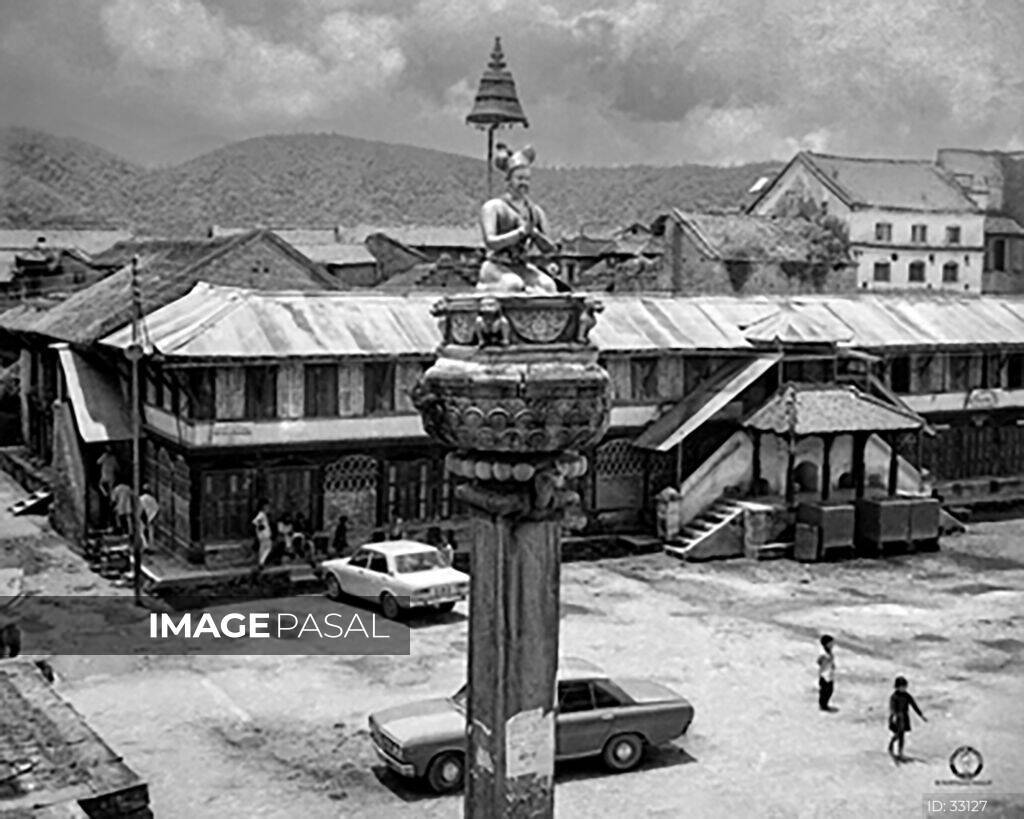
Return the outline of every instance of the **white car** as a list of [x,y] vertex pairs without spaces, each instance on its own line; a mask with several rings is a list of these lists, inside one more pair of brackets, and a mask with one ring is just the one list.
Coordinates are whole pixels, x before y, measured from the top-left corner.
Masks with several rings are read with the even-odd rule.
[[440,551],[432,546],[408,539],[366,544],[350,557],[327,560],[320,564],[329,598],[338,599],[343,594],[378,600],[387,619],[395,619],[405,610],[431,608],[440,612],[451,612],[456,602],[467,599],[470,576],[446,565]]

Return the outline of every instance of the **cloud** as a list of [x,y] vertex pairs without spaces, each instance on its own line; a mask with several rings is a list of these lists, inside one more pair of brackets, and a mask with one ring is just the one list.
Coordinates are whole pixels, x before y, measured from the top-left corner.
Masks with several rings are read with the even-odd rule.
[[500,34],[535,141],[547,161],[562,163],[733,162],[787,157],[800,146],[857,154],[929,156],[941,144],[1011,147],[1023,143],[1024,7],[1018,0],[978,0],[974,3],[819,0],[486,0],[82,0],[73,4],[10,0],[10,22],[0,39],[1,109],[6,120],[20,118],[37,127],[120,127],[119,146],[142,153],[201,134],[233,139],[264,132],[329,129],[361,136],[479,154],[479,138],[463,123],[495,36]]

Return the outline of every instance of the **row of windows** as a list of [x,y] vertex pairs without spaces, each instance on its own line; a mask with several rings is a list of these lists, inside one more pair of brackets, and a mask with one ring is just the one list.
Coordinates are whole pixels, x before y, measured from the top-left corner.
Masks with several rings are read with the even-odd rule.
[[[916,260],[907,265],[907,281],[913,283],[924,283],[926,279],[926,269],[924,261]],[[892,263],[887,262],[875,262],[873,270],[873,281],[878,282],[892,282]],[[959,281],[959,266],[957,262],[950,261],[944,264],[942,270],[942,283],[954,283]]]
[[[148,402],[176,414],[181,414],[194,420],[214,420],[218,418],[217,407],[218,403],[216,370],[212,368],[196,368],[182,372],[171,372],[153,377],[149,383]],[[241,405],[231,416],[238,420],[267,420],[279,417],[278,396],[279,367],[272,366],[249,366],[242,368]],[[369,415],[395,412],[399,398],[396,394],[396,362],[367,362],[362,365],[362,404],[347,409],[347,415]],[[336,417],[340,415],[339,367],[333,364],[303,366],[303,417]]]
[[1017,353],[1007,354],[992,353],[968,355],[919,354],[915,356],[896,356],[889,360],[889,384],[893,392],[904,394],[924,394],[948,392],[964,392],[975,389],[1021,389],[1024,385],[1024,354]]
[[[911,224],[909,242],[916,244],[925,244],[928,240],[928,226],[924,224]],[[893,224],[885,222],[877,222],[875,226],[875,240],[881,242],[893,242]],[[945,235],[945,241],[947,245],[959,245],[961,241],[961,227],[957,225],[946,226]]]

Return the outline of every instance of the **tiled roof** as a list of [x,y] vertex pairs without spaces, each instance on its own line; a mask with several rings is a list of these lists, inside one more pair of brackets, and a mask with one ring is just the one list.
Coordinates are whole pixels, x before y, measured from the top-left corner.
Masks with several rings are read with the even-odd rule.
[[77,230],[67,229],[49,230],[44,228],[31,230],[19,229],[0,229],[0,249],[26,249],[35,247],[39,238],[44,236],[46,245],[53,248],[77,248],[91,255],[95,254],[130,236],[130,232],[123,230]]
[[820,229],[805,220],[785,220],[745,214],[719,214],[686,212],[676,210],[673,215],[695,234],[710,257],[728,260],[772,261],[808,261],[812,251],[812,238]]
[[851,386],[827,386],[800,384],[786,384],[745,422],[746,427],[780,435],[791,433],[798,436],[833,433],[901,431],[920,429],[924,424],[924,420],[914,413],[886,403]]
[[[224,254],[243,247],[254,241],[268,241],[306,270],[308,278],[300,283],[295,275],[289,279],[296,288],[320,289],[331,286],[332,282],[317,265],[269,231],[254,231],[248,234],[205,240],[146,240],[120,243],[94,259],[94,263],[119,267],[117,272],[74,294],[65,301],[42,314],[33,326],[18,328],[47,337],[71,342],[87,344],[129,323],[132,315],[130,261],[133,255],[139,255],[138,279],[145,315],[184,296],[204,276],[214,276],[218,282],[228,285],[258,287],[265,281],[263,275],[240,269],[218,269],[215,276],[209,266]],[[4,317],[0,317],[0,329],[7,326]]]
[[978,207],[955,181],[940,168],[930,161],[843,157],[806,152],[797,155],[846,202],[853,204],[922,211],[978,211]]
[[1011,235],[1024,235],[1024,228],[1011,217],[999,215],[986,215],[984,223],[984,232],[988,234]]
[[292,244],[298,251],[313,261],[322,264],[335,265],[376,264],[376,259],[364,244],[343,243],[331,242],[332,243],[308,244]]
[[406,245],[416,248],[431,247],[435,248],[452,247],[471,249],[483,248],[482,230],[476,226],[469,227],[414,225],[404,225],[394,226],[361,224],[355,226],[339,228],[338,239],[344,243],[363,243],[369,235],[382,233]]

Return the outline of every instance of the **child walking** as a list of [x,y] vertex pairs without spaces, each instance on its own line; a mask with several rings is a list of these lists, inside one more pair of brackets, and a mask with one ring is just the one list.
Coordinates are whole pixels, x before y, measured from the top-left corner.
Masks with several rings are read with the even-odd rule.
[[834,690],[835,661],[833,651],[835,641],[831,635],[825,634],[820,639],[823,652],[817,659],[819,675],[819,710],[833,713],[836,709],[828,705]]
[[[922,720],[927,722],[927,718],[923,715],[914,698],[907,689],[908,685],[907,679],[902,676],[897,676],[894,682],[894,690],[890,697],[889,708],[889,728],[893,735],[888,746],[889,753],[897,763],[905,760],[903,753],[905,734],[911,730],[909,711],[911,707]],[[894,744],[897,749],[894,754]]]

